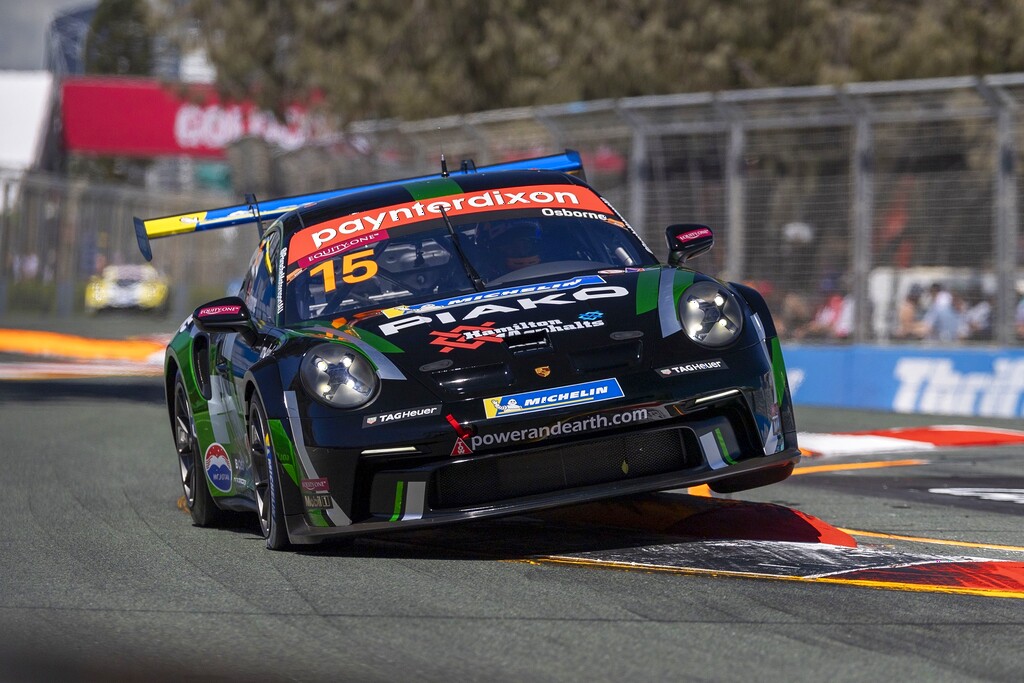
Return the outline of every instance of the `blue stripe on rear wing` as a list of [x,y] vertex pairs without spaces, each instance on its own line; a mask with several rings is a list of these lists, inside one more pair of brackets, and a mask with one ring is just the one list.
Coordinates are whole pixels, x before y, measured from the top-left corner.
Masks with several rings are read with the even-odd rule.
[[[140,250],[147,261],[152,260],[152,251],[148,240],[195,232],[256,223],[258,216],[250,203],[231,206],[143,220],[137,217],[133,218],[136,235]],[[287,212],[301,207],[363,191],[402,185],[414,182],[442,178],[441,173],[421,176],[270,200],[259,203],[259,220],[271,222]],[[561,154],[507,162],[476,168],[471,166],[452,171],[450,175],[455,176],[478,172],[517,170],[546,170],[577,174],[582,174],[583,170],[581,158],[575,150],[566,150]]]

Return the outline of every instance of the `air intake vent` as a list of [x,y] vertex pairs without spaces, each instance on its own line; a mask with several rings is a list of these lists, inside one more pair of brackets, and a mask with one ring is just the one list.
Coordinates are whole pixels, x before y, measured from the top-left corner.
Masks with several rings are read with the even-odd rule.
[[625,369],[639,364],[642,358],[642,341],[638,339],[631,341],[600,347],[570,352],[569,357],[575,371],[579,373],[584,373]]
[[642,432],[584,443],[567,445],[498,457],[454,463],[438,470],[431,490],[431,508],[448,509],[476,506],[524,496],[540,494],[563,489],[621,481],[686,469],[700,464],[699,456],[688,457],[680,430],[671,429],[655,432]]
[[459,395],[490,389],[503,389],[513,384],[514,376],[507,363],[497,363],[471,367],[432,372],[431,377],[444,389]]
[[529,332],[505,339],[505,343],[508,349],[513,353],[517,355],[539,351],[548,351],[552,348],[547,330],[538,330]]

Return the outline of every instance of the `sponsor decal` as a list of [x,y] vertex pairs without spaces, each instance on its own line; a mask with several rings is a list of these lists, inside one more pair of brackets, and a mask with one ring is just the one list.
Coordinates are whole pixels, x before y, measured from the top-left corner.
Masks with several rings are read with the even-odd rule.
[[430,417],[440,415],[441,405],[432,405],[399,410],[391,412],[365,416],[363,419],[362,427],[372,427],[386,424],[425,417]]
[[450,455],[452,457],[471,455],[473,451],[465,442],[462,437],[457,438]]
[[897,361],[893,374],[899,384],[892,402],[892,409],[898,412],[917,412],[943,414],[965,414],[1000,417],[1015,417],[1024,413],[1020,400],[1024,392],[1024,359],[995,358],[992,363],[992,372],[961,372],[956,369],[952,358],[934,357],[903,357]]
[[302,269],[326,259],[332,258],[340,254],[358,247],[372,244],[379,241],[388,239],[389,235],[387,231],[381,231],[357,236],[350,239],[339,242],[329,247],[320,250],[298,260],[297,267]]
[[603,312],[599,311],[589,311],[591,312],[586,312],[579,315],[578,319],[582,321],[595,321],[603,319]]
[[307,510],[318,510],[331,509],[332,505],[331,496],[328,494],[312,494],[304,493],[303,498],[304,505]]
[[571,405],[599,402],[623,397],[624,394],[616,379],[612,378],[568,386],[483,399],[486,419],[498,418],[510,415],[544,411]]
[[707,228],[702,228],[681,234],[676,237],[677,241],[681,243],[685,243],[697,239],[712,236],[711,230]]
[[663,367],[656,370],[659,375],[665,377],[695,373],[700,372],[728,369],[728,366],[720,359],[707,360],[678,365]]
[[432,345],[441,346],[441,353],[447,353],[457,348],[474,350],[488,342],[495,342],[499,343],[503,342],[503,337],[492,334],[487,336],[467,337],[466,335],[476,332],[493,332],[490,328],[495,323],[489,322],[479,326],[459,326],[450,331],[433,331],[429,334],[435,338],[428,342]]
[[475,450],[484,447],[511,445],[519,443],[543,441],[553,437],[582,434],[628,424],[649,421],[652,415],[646,407],[610,414],[596,414],[581,419],[564,421],[545,426],[499,431],[486,434],[474,434],[470,439],[470,447]]
[[541,210],[542,215],[549,217],[560,217],[583,218],[610,222],[622,227],[624,224],[614,219],[606,213],[599,213],[591,211],[584,211],[564,209],[555,209],[545,208]]
[[325,478],[301,479],[301,487],[304,505],[307,510],[318,510],[329,509],[333,507],[329,491],[328,480]]
[[315,478],[313,479],[305,479],[301,480],[301,488],[304,493],[329,493],[329,489],[328,480],[325,478]]
[[240,313],[241,309],[241,305],[224,305],[220,306],[211,306],[200,309],[198,317],[203,318],[216,315],[236,315]]
[[548,377],[551,373],[550,366],[541,366],[535,368],[534,371],[539,377],[544,378]]
[[291,240],[291,264],[319,250],[359,235],[402,227],[440,218],[443,212],[452,217],[512,209],[536,209],[553,206],[578,208],[583,210],[602,211],[606,205],[597,195],[583,187],[570,185],[534,185],[452,195],[432,200],[418,200],[356,213],[317,224],[296,233]]
[[[514,299],[503,304],[490,303],[474,307],[469,312],[457,319],[451,312],[443,311],[434,315],[437,321],[444,323],[452,323],[469,321],[484,316],[509,313],[517,313],[523,310],[534,310],[541,306],[562,306],[595,299],[624,297],[631,294],[627,288],[616,286],[584,287],[571,293],[559,292],[537,297],[527,297]],[[381,324],[379,330],[385,336],[391,336],[405,329],[432,323],[434,318],[422,314],[402,318]],[[581,326],[597,326],[601,321],[581,321]]]
[[445,299],[426,303],[401,306],[383,310],[384,315],[390,319],[402,316],[408,313],[431,312],[469,304],[516,297],[525,294],[575,289],[582,286],[600,285],[606,283],[600,276],[590,275],[559,281],[527,285],[484,292]]
[[231,492],[233,475],[231,462],[225,449],[220,443],[214,442],[206,449],[204,460],[207,477],[212,485],[219,491],[226,493]]
[[280,316],[284,309],[284,299],[283,295],[284,289],[284,284],[283,277],[285,270],[287,247],[280,250],[277,270],[276,275],[276,281],[277,289],[276,293],[277,305],[277,312]]
[[552,332],[563,332],[603,326],[603,321],[581,321],[565,324],[561,319],[551,319],[553,320],[518,323],[513,325],[495,328],[491,327],[494,323],[484,323],[482,328],[467,329],[462,335],[465,340],[494,336],[505,338],[514,337],[531,332],[543,331]]

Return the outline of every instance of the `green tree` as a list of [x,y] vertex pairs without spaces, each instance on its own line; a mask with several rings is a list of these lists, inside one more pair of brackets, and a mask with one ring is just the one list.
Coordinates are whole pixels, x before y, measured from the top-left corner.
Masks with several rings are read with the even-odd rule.
[[[149,76],[152,69],[152,33],[149,14],[144,0],[101,0],[91,22],[85,44],[85,71],[89,74],[129,76]],[[74,176],[106,181],[115,181],[138,185],[142,184],[150,161],[118,157],[100,156],[96,157],[79,157],[69,160],[69,171]]]
[[152,67],[152,37],[146,3],[142,0],[101,0],[91,22],[85,44],[85,71],[90,74],[137,75],[150,75]]
[[256,4],[245,0],[191,0],[178,6],[184,18],[199,27],[198,36],[218,71],[218,87],[227,96],[250,97],[279,112],[289,101],[307,101],[314,95],[343,120],[392,117],[412,119],[498,108],[625,96],[990,73],[1024,69],[1024,0],[631,0],[280,0]]

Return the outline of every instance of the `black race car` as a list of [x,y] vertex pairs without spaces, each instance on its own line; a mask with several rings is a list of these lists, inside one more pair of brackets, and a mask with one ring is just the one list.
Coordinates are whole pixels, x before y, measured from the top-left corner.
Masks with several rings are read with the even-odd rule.
[[145,221],[135,219],[143,255],[151,259],[149,238],[274,219],[262,232],[239,294],[198,307],[167,347],[165,378],[169,413],[187,506],[199,527],[224,522],[224,510],[257,512],[268,548],[277,549],[342,536],[466,520],[703,483],[723,493],[785,480],[800,456],[786,374],[772,318],[761,295],[746,286],[723,283],[680,264],[713,246],[712,230],[693,223],[668,227],[669,265],[661,264],[615,209],[584,181],[576,152],[477,169],[468,161],[459,170],[375,185]]

